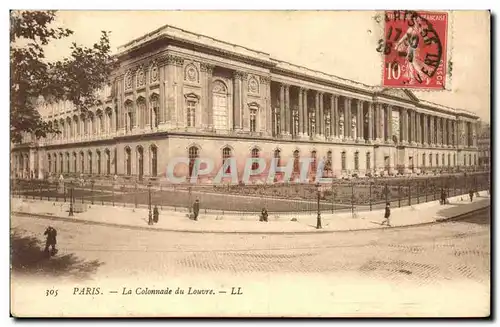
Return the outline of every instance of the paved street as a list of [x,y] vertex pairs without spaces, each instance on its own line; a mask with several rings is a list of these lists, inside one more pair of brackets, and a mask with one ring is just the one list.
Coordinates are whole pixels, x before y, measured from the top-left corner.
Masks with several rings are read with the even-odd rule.
[[[456,221],[424,226],[367,231],[331,233],[310,235],[199,234],[132,230],[75,223],[68,223],[28,217],[12,217],[13,243],[13,280],[24,280],[26,271],[30,271],[30,276],[53,276],[63,280],[96,281],[116,279],[154,280],[158,278],[186,276],[201,276],[205,278],[227,276],[246,281],[264,276],[281,279],[276,283],[292,278],[303,286],[307,283],[317,283],[323,278],[330,287],[347,280],[365,290],[363,297],[367,296],[383,285],[390,285],[391,293],[400,286],[408,290],[404,296],[409,298],[414,295],[409,288],[419,289],[419,294],[426,291],[430,301],[436,300],[436,288],[453,300],[438,302],[443,305],[461,299],[468,303],[466,309],[476,309],[475,314],[487,314],[489,306],[490,250],[490,218],[488,209]],[[36,245],[32,237],[42,240],[44,229],[49,223],[58,230],[59,254],[50,260],[37,259]],[[430,313],[420,307],[416,311],[405,307],[409,314]],[[457,314],[468,314],[459,305],[452,305]],[[351,314],[351,309],[344,307],[338,314]],[[359,304],[362,299],[355,297],[353,301]],[[374,310],[373,314],[386,311]],[[477,300],[470,302],[475,295]],[[468,294],[467,299],[462,294]],[[340,309],[330,309],[336,312]]]

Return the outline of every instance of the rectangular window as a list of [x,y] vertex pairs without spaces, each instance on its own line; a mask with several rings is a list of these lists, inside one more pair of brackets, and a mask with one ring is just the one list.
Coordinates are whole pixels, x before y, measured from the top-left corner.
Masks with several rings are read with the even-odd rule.
[[256,132],[257,126],[256,127],[257,121],[257,110],[253,109],[251,109],[250,112],[250,132]]
[[187,113],[186,111],[187,117],[187,127],[195,127],[195,109],[196,103],[193,101],[187,101]]

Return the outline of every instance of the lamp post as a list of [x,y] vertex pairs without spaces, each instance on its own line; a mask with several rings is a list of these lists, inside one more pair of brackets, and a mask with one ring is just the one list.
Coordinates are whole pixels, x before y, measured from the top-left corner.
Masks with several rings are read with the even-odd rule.
[[317,188],[317,224],[316,228],[319,229],[323,228],[322,227],[321,220],[320,203],[320,184],[319,182],[316,184]]
[[93,206],[94,202],[94,187],[95,181],[93,180],[90,181],[91,187],[91,203]]
[[148,185],[148,206],[149,210],[148,217],[148,225],[152,225],[153,223],[152,216],[151,199],[151,182],[149,182]]
[[73,216],[74,215],[73,208],[73,188],[72,181],[70,181],[70,190],[69,188],[70,194],[70,201],[69,216]]

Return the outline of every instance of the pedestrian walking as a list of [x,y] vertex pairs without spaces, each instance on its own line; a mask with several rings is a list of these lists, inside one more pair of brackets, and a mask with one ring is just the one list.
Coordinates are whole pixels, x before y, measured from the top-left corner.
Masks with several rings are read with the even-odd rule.
[[470,200],[472,203],[474,195],[474,190],[472,189],[470,189],[469,194]]
[[441,191],[441,205],[445,205],[446,203],[446,192],[443,188]]
[[159,219],[159,211],[157,206],[155,204],[153,211],[153,221],[154,223],[158,223]]
[[390,207],[390,203],[386,203],[384,218],[385,218],[384,221],[382,221],[381,225],[383,225],[387,224],[387,226],[391,227],[390,220],[390,213],[391,215]]
[[198,199],[196,199],[193,205],[193,214],[194,214],[193,218],[196,222],[198,219],[199,212],[200,206],[200,204]]
[[[44,252],[50,255],[51,256],[55,255],[57,252],[56,246],[57,242],[57,230],[50,226],[48,226],[44,233],[45,236],[46,234],[46,243],[45,247]],[[51,250],[49,253],[49,248],[51,248]]]
[[262,208],[262,209],[259,221],[264,222],[268,222],[268,213],[266,209],[267,208]]

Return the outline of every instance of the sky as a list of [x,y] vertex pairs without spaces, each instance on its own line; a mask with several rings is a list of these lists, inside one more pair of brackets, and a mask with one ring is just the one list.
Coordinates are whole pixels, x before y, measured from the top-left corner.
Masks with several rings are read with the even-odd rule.
[[[113,49],[156,29],[166,24],[268,53],[274,58],[370,85],[380,85],[382,73],[382,58],[376,50],[377,44],[382,35],[383,25],[376,18],[379,13],[371,11],[58,11],[56,25],[65,27],[74,31],[74,35],[65,39],[52,42],[46,49],[46,54],[49,59],[59,59],[68,55],[71,42],[89,46],[98,40],[102,30],[111,31],[111,44]],[[449,89],[438,91],[413,91],[417,97],[447,106],[464,109],[475,113],[483,120],[490,122],[490,30],[489,13],[485,11],[454,11],[449,14],[449,27],[448,54],[453,64],[452,77],[448,81]]]

